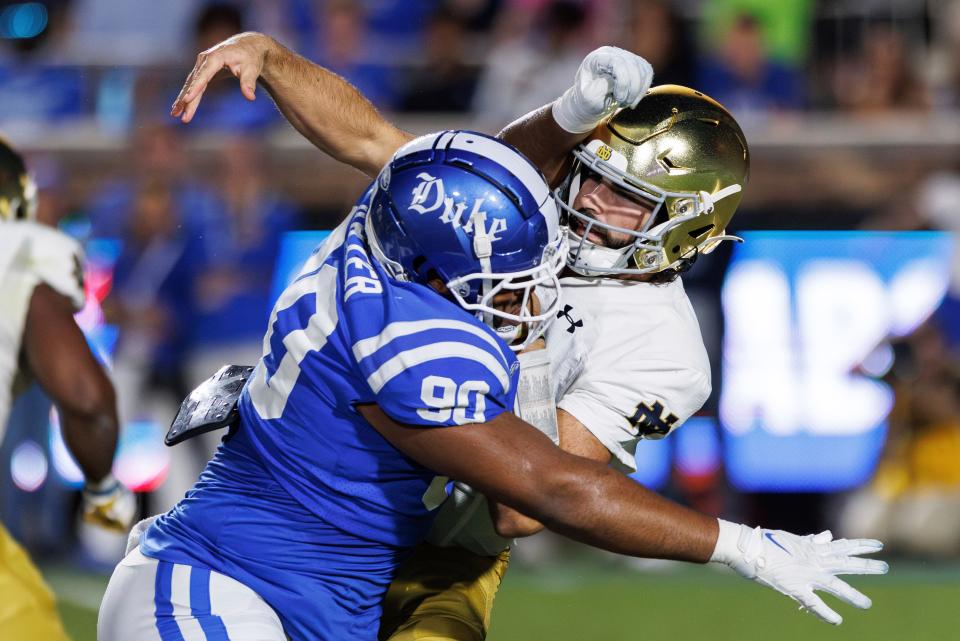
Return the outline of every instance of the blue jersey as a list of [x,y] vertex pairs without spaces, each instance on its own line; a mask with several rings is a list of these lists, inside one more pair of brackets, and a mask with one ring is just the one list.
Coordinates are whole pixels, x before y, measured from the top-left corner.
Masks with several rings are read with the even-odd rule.
[[425,537],[436,507],[444,497],[444,480],[398,451],[361,417],[355,406],[374,403],[397,422],[427,428],[445,428],[487,421],[513,408],[519,365],[509,347],[480,321],[427,286],[391,279],[371,257],[364,237],[369,191],[344,223],[317,250],[275,305],[264,341],[264,354],[242,395],[238,432],[223,444],[187,497],[146,532],[141,548],[146,555],[169,561],[206,567],[236,578],[258,592],[278,613],[292,639],[375,638],[381,597],[405,551]]

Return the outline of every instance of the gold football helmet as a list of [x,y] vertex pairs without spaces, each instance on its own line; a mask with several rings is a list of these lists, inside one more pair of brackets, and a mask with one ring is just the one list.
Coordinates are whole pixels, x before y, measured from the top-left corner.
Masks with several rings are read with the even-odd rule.
[[[745,137],[737,122],[721,104],[697,91],[676,85],[664,85],[652,88],[634,109],[624,109],[593,131],[573,153],[576,158],[566,185],[558,192],[560,204],[567,215],[584,223],[569,231],[570,251],[567,264],[576,272],[590,276],[609,274],[649,274],[687,266],[698,254],[711,252],[722,240],[741,240],[726,234],[726,228],[739,203],[749,175],[749,153]],[[581,186],[589,174],[609,182],[613,188],[653,208],[642,229],[630,230],[606,224],[572,208]],[[601,246],[586,239],[594,227],[634,237],[633,243],[618,249]]]
[[31,219],[36,215],[37,201],[37,190],[34,182],[28,173],[22,157],[4,140],[0,137],[0,221],[22,219]]

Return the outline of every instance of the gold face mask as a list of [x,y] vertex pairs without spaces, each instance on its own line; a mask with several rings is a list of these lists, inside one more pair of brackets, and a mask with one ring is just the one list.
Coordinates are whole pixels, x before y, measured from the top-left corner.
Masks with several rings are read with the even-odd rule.
[[[717,102],[694,90],[674,85],[654,87],[634,109],[625,109],[591,133],[573,153],[576,159],[564,194],[557,195],[566,215],[581,222],[569,234],[570,252],[567,264],[575,271],[587,275],[653,273],[680,266],[700,253],[708,253],[724,240],[737,238],[726,234],[726,228],[740,202],[749,174],[749,151],[742,131],[732,116]],[[572,206],[586,175],[594,174],[619,191],[652,204],[653,211],[641,229],[617,228],[575,210]],[[634,241],[616,250],[586,240],[592,230],[600,228],[607,233],[628,234]]]

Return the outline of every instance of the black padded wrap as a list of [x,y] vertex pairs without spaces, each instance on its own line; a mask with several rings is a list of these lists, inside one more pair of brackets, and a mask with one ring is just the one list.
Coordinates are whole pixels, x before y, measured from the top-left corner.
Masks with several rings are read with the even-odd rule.
[[177,415],[164,439],[167,446],[171,446],[204,433],[232,426],[238,419],[237,404],[244,386],[254,368],[250,366],[225,365],[188,395],[181,405]]

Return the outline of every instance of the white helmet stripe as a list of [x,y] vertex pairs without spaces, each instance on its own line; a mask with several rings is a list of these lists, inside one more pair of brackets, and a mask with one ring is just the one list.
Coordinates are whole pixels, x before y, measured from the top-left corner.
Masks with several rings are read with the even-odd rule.
[[539,171],[526,159],[507,147],[501,142],[466,132],[458,132],[449,143],[448,148],[462,150],[478,154],[490,159],[504,167],[521,181],[530,192],[539,207],[550,198],[550,193]]

